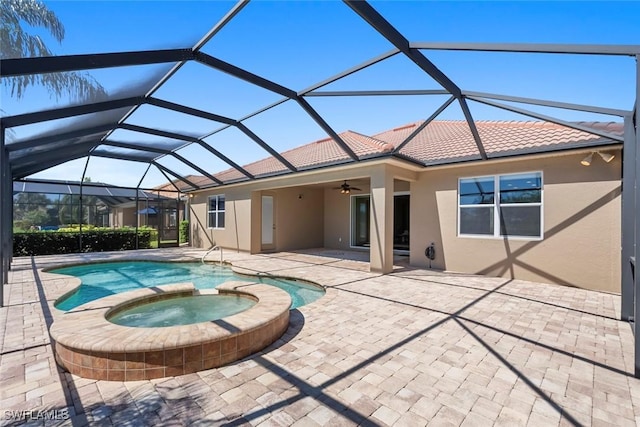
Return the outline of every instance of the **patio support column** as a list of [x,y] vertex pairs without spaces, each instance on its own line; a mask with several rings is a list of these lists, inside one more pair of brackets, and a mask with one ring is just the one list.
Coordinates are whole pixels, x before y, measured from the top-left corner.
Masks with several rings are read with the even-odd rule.
[[6,169],[6,177],[5,181],[6,187],[5,192],[7,213],[5,236],[7,240],[7,248],[5,252],[7,260],[6,279],[8,284],[8,273],[11,269],[11,265],[13,260],[13,250],[14,246],[13,241],[13,223],[14,219],[13,202],[13,175],[12,166],[10,165],[8,151],[5,150],[4,161],[5,163],[2,169]]
[[635,243],[634,239],[635,227],[635,216],[636,206],[634,194],[636,187],[636,153],[635,134],[632,116],[625,116],[624,121],[623,169],[622,174],[622,211],[621,226],[622,224],[621,243],[621,319],[625,321],[633,320],[634,314],[634,281],[631,260],[635,253]]
[[[640,53],[636,57],[636,92],[634,114],[634,118],[635,136],[634,140],[635,148],[635,157],[634,161],[636,182],[635,189],[633,190],[634,210],[634,224],[635,230],[633,234],[634,238],[634,249],[633,253],[635,266],[637,266],[638,258],[638,241],[640,241],[640,219],[637,212],[640,196],[640,186],[637,181],[640,176],[640,157],[638,154],[640,142],[640,126],[638,126],[640,119]],[[634,375],[636,378],[640,378],[640,329],[639,325],[640,313],[640,276],[636,270],[634,270],[634,303],[635,307],[634,314],[634,345],[635,349],[634,356],[634,362],[635,366]],[[622,230],[623,233],[628,230]]]
[[370,213],[370,271],[386,274],[392,272],[393,267],[393,203],[394,181],[393,176],[388,171],[385,165],[371,173],[371,194],[370,198],[371,202]]
[[2,183],[2,187],[0,195],[0,220],[2,228],[0,232],[0,244],[2,247],[2,254],[1,258],[2,266],[2,275],[0,280],[3,284],[8,283],[8,276],[10,268],[10,264],[12,259],[12,211],[13,207],[12,198],[12,174],[7,151],[4,142],[5,130],[3,127],[0,131],[2,135],[2,142],[0,145],[0,167],[2,174],[0,179]]
[[13,194],[12,173],[8,153],[5,146],[6,128],[3,126],[0,127],[0,307],[4,306],[4,284],[8,284],[9,272],[13,256],[13,244],[12,240],[13,236],[13,229],[12,225],[13,219],[13,204],[12,200]]
[[[84,204],[83,195],[83,184],[85,180],[86,174],[90,159],[90,156],[87,156],[87,158],[82,175],[80,182],[79,189],[79,252],[83,252],[83,237],[82,239],[83,231],[83,221],[84,217],[83,212],[83,202]],[[88,214],[88,220],[90,215]]]
[[6,204],[6,187],[5,180],[9,180],[9,175],[6,166],[6,162],[5,158],[7,154],[5,150],[5,130],[4,126],[0,126],[0,307],[4,307],[4,284],[8,282],[7,260],[8,256],[5,245],[6,236],[9,232],[5,225],[6,224],[5,217],[7,211]]
[[[261,217],[262,213],[261,200],[261,191],[252,191],[250,196],[251,200],[251,213],[250,234],[251,238],[250,245],[250,254],[256,254],[261,252]],[[205,232],[204,236],[208,238],[206,231],[208,230],[204,229],[201,231]],[[199,247],[205,248],[203,241]],[[204,202],[208,203],[207,199],[204,197]],[[212,246],[214,242],[210,239],[209,239]],[[195,211],[193,216],[197,218]],[[195,232],[191,235],[193,239]],[[206,226],[206,221],[205,223],[202,227]],[[200,222],[199,218],[197,222]],[[193,228],[192,231],[195,231]]]
[[136,220],[135,229],[135,249],[138,250],[139,248],[139,194],[139,188],[140,187],[136,188],[135,209],[134,213],[135,215]]

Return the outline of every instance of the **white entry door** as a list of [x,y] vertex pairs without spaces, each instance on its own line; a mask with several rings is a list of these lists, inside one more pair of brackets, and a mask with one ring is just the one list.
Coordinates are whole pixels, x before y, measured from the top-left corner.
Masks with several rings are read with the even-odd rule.
[[273,195],[262,195],[262,216],[261,225],[262,223],[261,232],[261,250],[264,251],[275,250],[275,214],[274,216],[275,208],[275,200]]

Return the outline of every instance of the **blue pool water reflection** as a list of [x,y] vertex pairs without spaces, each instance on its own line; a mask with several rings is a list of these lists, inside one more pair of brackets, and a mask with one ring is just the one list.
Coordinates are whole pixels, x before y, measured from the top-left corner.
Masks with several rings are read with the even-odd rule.
[[227,281],[236,281],[259,282],[275,286],[288,292],[292,299],[292,309],[308,304],[322,297],[325,292],[321,287],[306,283],[292,280],[269,277],[250,277],[236,274],[229,268],[194,262],[190,263],[174,262],[127,261],[129,262],[117,262],[90,264],[55,269],[49,272],[68,275],[80,278],[82,283],[76,292],[61,300],[56,303],[56,308],[66,311],[90,301],[110,295],[137,289],[168,284],[190,282],[198,289],[211,289]]

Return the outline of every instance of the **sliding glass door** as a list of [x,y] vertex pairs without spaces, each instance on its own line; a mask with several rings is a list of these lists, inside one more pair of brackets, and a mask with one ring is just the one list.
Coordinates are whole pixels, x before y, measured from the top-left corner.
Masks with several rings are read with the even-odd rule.
[[410,197],[408,194],[394,195],[394,233],[393,237],[394,241],[394,250],[409,250],[409,246],[410,232],[409,228],[410,208]]
[[[356,247],[369,247],[370,243],[370,195],[358,195],[351,197],[351,246]],[[394,215],[393,246],[395,250],[409,250],[409,246],[410,232],[409,228],[410,208],[410,198],[409,194],[398,194],[394,196]]]
[[370,243],[369,235],[370,221],[370,198],[367,194],[366,196],[352,196],[352,236],[351,245],[354,246],[368,247]]

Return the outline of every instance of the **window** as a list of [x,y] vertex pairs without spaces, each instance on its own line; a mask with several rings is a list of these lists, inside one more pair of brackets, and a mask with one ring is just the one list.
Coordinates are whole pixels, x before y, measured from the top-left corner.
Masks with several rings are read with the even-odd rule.
[[542,238],[542,172],[537,172],[527,173],[470,178],[463,178],[459,179],[458,198],[458,235],[483,236],[490,236],[494,237],[509,236],[536,238]]
[[208,228],[224,228],[225,224],[225,195],[217,195],[208,197]]

